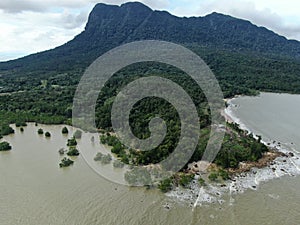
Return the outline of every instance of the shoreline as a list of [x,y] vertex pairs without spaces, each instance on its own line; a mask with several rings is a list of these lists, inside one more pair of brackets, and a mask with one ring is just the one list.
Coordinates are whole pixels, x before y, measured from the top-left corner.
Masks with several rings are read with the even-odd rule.
[[[273,141],[270,143],[263,141],[261,142],[271,150],[264,155],[258,162],[245,162],[242,169],[232,170],[232,175],[229,180],[221,182],[209,182],[206,187],[201,187],[196,179],[192,181],[191,185],[187,190],[177,187],[169,193],[166,194],[172,199],[175,199],[181,202],[186,203],[190,202],[190,207],[194,208],[202,205],[216,203],[221,205],[226,202],[229,195],[229,203],[233,204],[235,195],[243,193],[248,190],[258,190],[261,183],[287,176],[291,176],[291,177],[300,175],[300,154],[299,154],[291,149],[285,148],[277,141]],[[241,120],[241,119],[235,116],[231,110],[231,107],[238,107],[232,104],[233,100],[242,96],[237,96],[233,98],[224,100],[228,103],[228,107],[220,113],[225,117],[226,122],[239,124],[241,129],[253,134],[254,138],[258,138]]]
[[[276,142],[269,145],[265,142],[262,142],[270,148],[274,148],[274,155],[267,155],[264,162],[257,164],[251,162],[245,165],[243,170],[232,171],[232,175],[230,179],[222,182],[210,182],[204,187],[200,186],[198,180],[199,176],[196,176],[190,185],[191,188],[185,189],[178,187],[165,194],[170,198],[171,201],[175,200],[176,201],[183,202],[184,204],[188,203],[191,209],[200,205],[213,203],[222,204],[226,202],[224,199],[230,196],[230,203],[234,202],[234,195],[245,192],[247,190],[257,190],[260,184],[269,180],[276,179],[287,175],[292,176],[300,175],[300,155],[298,155],[289,150],[281,148]],[[251,132],[249,129],[245,129],[246,127],[241,120],[230,113],[230,106],[221,113],[225,116],[226,121],[238,122],[242,129]],[[63,124],[41,124],[39,125],[52,126],[60,126]],[[229,103],[233,99],[229,99]]]

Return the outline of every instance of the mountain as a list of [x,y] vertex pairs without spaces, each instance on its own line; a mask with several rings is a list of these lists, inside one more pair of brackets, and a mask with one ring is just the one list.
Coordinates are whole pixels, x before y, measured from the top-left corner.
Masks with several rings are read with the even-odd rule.
[[[23,126],[28,122],[34,122],[46,124],[71,124],[73,99],[77,85],[86,67],[99,56],[114,47],[136,40],[155,39],[169,41],[181,44],[189,48],[201,56],[210,66],[217,77],[225,97],[231,97],[237,94],[257,94],[256,90],[279,91],[300,93],[300,43],[296,41],[290,41],[264,28],[258,27],[247,21],[216,13],[204,17],[180,18],[163,11],[155,11],[140,3],[127,3],[120,6],[97,4],[91,13],[84,31],[69,42],[55,49],[35,54],[16,60],[0,63],[0,137],[14,132],[8,125],[15,123],[17,127]],[[171,80],[181,86],[192,99],[198,112],[201,126],[201,136],[196,150],[192,157],[190,162],[197,161],[201,159],[210,136],[210,111],[205,95],[196,83],[187,75],[173,67],[152,62],[134,64],[121,70],[107,82],[100,92],[95,111],[95,123],[97,127],[107,131],[112,131],[111,122],[111,110],[115,97],[120,90],[136,78],[146,75],[157,75]],[[148,125],[151,118],[159,116],[164,119],[167,129],[165,139],[159,146],[151,151],[137,151],[125,150],[122,144],[112,136],[101,136],[101,142],[114,145],[112,152],[118,155],[124,163],[131,163],[144,165],[150,163],[156,163],[167,157],[176,147],[181,134],[181,127],[180,116],[171,103],[160,98],[150,97],[137,102],[132,108],[129,119],[132,132],[139,138],[144,139],[151,135]],[[244,137],[237,125],[231,125],[228,129],[233,131],[225,135],[225,141],[215,162],[222,167],[237,167],[240,161],[258,160],[267,148],[252,137]]]
[[[199,54],[214,70],[219,78],[228,81],[230,85],[243,85],[249,88],[263,90],[275,89],[279,91],[300,92],[300,85],[290,87],[286,80],[300,82],[297,75],[300,71],[300,42],[293,40],[289,40],[263,27],[259,27],[247,21],[218,13],[213,13],[204,17],[179,18],[165,11],[155,11],[139,2],[130,2],[119,6],[100,3],[96,5],[90,14],[84,31],[67,43],[54,49],[31,55],[16,60],[0,63],[0,75],[29,76],[43,74],[49,74],[62,73],[68,71],[85,69],[92,61],[105,52],[122,44],[138,40],[152,39],[169,41],[182,44]],[[261,82],[248,82],[244,80],[253,80],[256,75]],[[276,81],[281,77],[282,85]],[[264,81],[265,77],[270,78],[268,82]],[[282,80],[283,75],[287,76]]]
[[256,26],[247,21],[235,18],[217,13],[213,13],[204,17],[181,18],[172,15],[164,11],[154,11],[141,3],[135,2],[129,2],[120,6],[108,5],[101,3],[97,4],[90,14],[85,30],[71,41],[55,49],[36,54],[6,63],[1,63],[0,69],[26,69],[27,63],[31,63],[51,69],[55,70],[65,66],[64,63],[75,64],[79,64],[83,62],[85,66],[97,57],[112,48],[124,43],[139,40],[152,39],[169,41],[184,44],[194,44],[202,46],[212,46],[216,48],[227,49],[233,51],[247,51],[265,54],[270,54],[295,57],[300,58],[300,43],[296,41],[291,41],[270,31],[265,28]]

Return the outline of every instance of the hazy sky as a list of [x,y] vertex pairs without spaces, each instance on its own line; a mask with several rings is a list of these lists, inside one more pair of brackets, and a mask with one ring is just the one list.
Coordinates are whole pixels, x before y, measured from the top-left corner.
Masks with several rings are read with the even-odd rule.
[[[0,61],[12,59],[32,53],[49,49],[60,45],[72,39],[75,35],[80,33],[84,28],[89,13],[97,2],[102,2],[110,4],[121,4],[127,1],[117,0],[12,0],[0,0]],[[155,10],[166,10],[177,16],[203,16],[212,12],[218,12],[249,20],[257,25],[264,26],[290,39],[295,39],[300,40],[300,0],[198,0],[140,0]]]

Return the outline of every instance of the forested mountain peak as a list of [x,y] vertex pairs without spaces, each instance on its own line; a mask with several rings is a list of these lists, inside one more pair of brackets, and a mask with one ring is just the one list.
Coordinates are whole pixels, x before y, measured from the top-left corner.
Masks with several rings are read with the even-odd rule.
[[[291,89],[289,84],[292,78],[295,83],[300,70],[300,42],[289,40],[263,27],[259,27],[248,21],[215,12],[203,17],[177,17],[165,11],[152,10],[147,6],[138,2],[130,2],[120,5],[96,4],[89,16],[85,29],[71,41],[54,49],[24,57],[20,59],[0,63],[0,75],[7,75],[24,76],[38,74],[56,74],[76,70],[84,70],[99,56],[117,46],[134,41],[143,40],[164,40],[184,45],[200,55],[212,68],[218,77],[226,79],[230,76],[230,82],[256,89],[268,90],[270,88],[285,91]],[[254,79],[263,79],[265,81],[250,83],[244,79],[254,80],[253,76],[258,76]],[[282,82],[270,85],[276,79]],[[294,86],[292,90],[298,92],[299,87]],[[271,78],[265,82],[267,76]]]

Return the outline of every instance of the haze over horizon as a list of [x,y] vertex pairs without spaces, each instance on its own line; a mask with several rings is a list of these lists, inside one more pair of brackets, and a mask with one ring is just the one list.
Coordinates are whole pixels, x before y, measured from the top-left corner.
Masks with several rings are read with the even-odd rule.
[[[0,61],[4,61],[21,57],[30,54],[53,48],[59,46],[72,39],[83,30],[87,21],[88,15],[96,3],[100,3],[115,4],[119,5],[129,1],[117,0],[87,0],[89,1],[77,0],[71,1],[65,0],[43,1],[31,0],[21,3],[16,0],[4,0],[0,2],[0,27],[1,31],[0,38]],[[248,20],[259,26],[263,26],[273,31],[290,39],[300,40],[300,16],[298,12],[299,1],[294,0],[290,0],[288,4],[278,0],[267,0],[263,2],[256,0],[173,0],[142,0],[141,2],[156,10],[164,10],[181,17],[186,16],[204,16],[213,12],[217,12]]]

